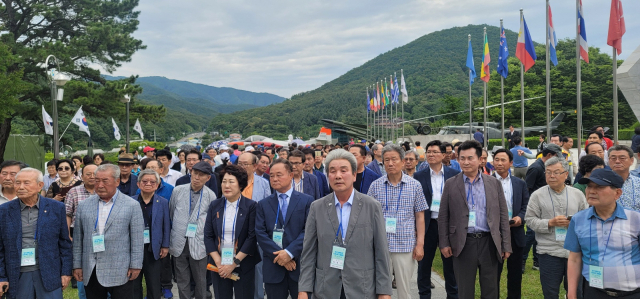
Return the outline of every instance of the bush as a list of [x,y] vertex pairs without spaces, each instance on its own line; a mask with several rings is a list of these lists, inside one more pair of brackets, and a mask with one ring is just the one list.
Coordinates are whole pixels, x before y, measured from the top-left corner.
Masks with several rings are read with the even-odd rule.
[[166,145],[166,143],[162,142],[144,141],[142,142],[131,142],[129,147],[131,152],[132,152],[137,149],[138,150],[139,150],[140,155],[142,155],[142,149],[139,149],[140,145],[143,149],[146,145],[152,147],[156,149],[163,149]]
[[619,130],[618,132],[618,136],[619,140],[631,140],[635,133],[633,129],[626,129],[622,130]]
[[[538,146],[540,142],[539,141],[539,137],[535,136],[531,136],[533,137],[525,137],[524,144],[525,142],[524,146],[535,150]],[[488,144],[488,148],[491,150],[495,146],[502,146],[502,139],[489,139]],[[508,143],[506,139],[505,140],[505,147],[508,147]]]

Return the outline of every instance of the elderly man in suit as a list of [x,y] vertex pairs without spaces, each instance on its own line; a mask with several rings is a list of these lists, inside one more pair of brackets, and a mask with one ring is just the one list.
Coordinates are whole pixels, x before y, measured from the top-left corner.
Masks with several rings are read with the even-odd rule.
[[[425,299],[431,298],[431,270],[436,251],[438,244],[438,216],[440,208],[443,189],[445,181],[459,173],[459,171],[443,165],[444,154],[446,147],[442,142],[435,140],[428,143],[426,147],[426,160],[428,167],[421,171],[415,173],[414,177],[422,186],[425,198],[429,207],[425,212],[425,229],[424,256],[423,260],[418,263],[418,286],[420,298]],[[451,257],[445,257],[441,254],[443,266],[447,298],[458,298],[458,293],[453,266],[453,261]]]
[[478,168],[482,154],[482,146],[478,141],[464,141],[459,148],[458,158],[463,172],[449,179],[445,184],[438,218],[440,250],[445,257],[453,257],[453,265],[460,298],[465,299],[475,297],[476,268],[480,270],[479,278],[481,290],[481,298],[495,298],[499,297],[498,278],[498,266],[512,253],[507,203],[500,182],[494,177],[481,173]]
[[88,299],[106,299],[109,292],[113,298],[133,298],[134,282],[143,267],[143,217],[139,203],[118,190],[120,170],[117,166],[110,164],[103,164],[96,169],[95,180],[95,190],[96,194],[79,203],[74,227],[73,258],[74,277],[79,281],[83,281]]
[[[193,148],[192,150],[186,153],[185,164],[187,171],[187,175],[182,176],[176,181],[175,186],[184,185],[188,185],[191,181],[191,170],[195,164],[201,162],[202,158],[202,154]],[[220,181],[218,173],[212,172],[210,178],[205,185],[216,194],[217,198],[221,196],[221,188]]]
[[293,190],[291,182],[293,177],[291,163],[284,159],[276,159],[271,166],[271,184],[277,192],[257,204],[256,213],[256,235],[262,252],[263,259],[267,261],[262,264],[267,297],[271,299],[287,299],[289,295],[293,299],[298,297],[298,284],[300,272],[300,259],[302,252],[303,242],[305,231],[305,226],[311,203],[315,200],[310,196]]
[[298,150],[293,150],[289,155],[287,159],[291,162],[293,169],[293,178],[292,183],[296,191],[312,196],[315,199],[313,200],[321,198],[320,194],[320,189],[318,183],[317,177],[314,175],[303,171],[306,158],[303,152]]
[[389,256],[384,219],[380,203],[368,196],[355,191],[353,185],[356,176],[357,162],[353,155],[342,149],[330,151],[326,160],[330,186],[335,192],[311,204],[306,224],[301,263],[301,271],[298,286],[299,290],[298,299],[307,299],[312,292],[312,298],[369,298],[390,299],[392,292],[389,262]]
[[[493,155],[493,164],[495,168],[494,176],[501,182],[508,209],[508,215],[510,227],[512,253],[510,257],[507,261],[507,268],[508,272],[507,277],[508,281],[507,286],[508,292],[507,299],[521,299],[522,272],[521,268],[523,251],[526,243],[524,228],[524,220],[529,200],[529,195],[526,183],[522,180],[510,174],[509,171],[513,163],[513,153],[505,149],[497,149]],[[498,267],[499,278],[501,275],[504,265]]]
[[35,298],[44,299],[62,299],[62,289],[67,287],[71,279],[72,263],[72,245],[69,238],[64,204],[52,199],[40,196],[39,193],[44,184],[43,175],[40,171],[33,168],[24,168],[17,173],[14,184],[18,200],[14,200],[0,206],[0,296],[4,295],[2,287],[8,287],[7,298],[31,299]]
[[[210,203],[216,199],[215,193],[205,185],[211,178],[212,171],[211,167],[207,162],[201,161],[194,165],[191,170],[191,184],[177,186],[172,193],[169,206],[170,216],[172,223],[169,252],[174,256],[179,298],[191,298],[190,282],[193,277],[195,284],[195,299],[205,299],[207,288],[206,278],[207,274],[207,257],[204,240],[204,228]],[[188,157],[194,156],[190,151]]]

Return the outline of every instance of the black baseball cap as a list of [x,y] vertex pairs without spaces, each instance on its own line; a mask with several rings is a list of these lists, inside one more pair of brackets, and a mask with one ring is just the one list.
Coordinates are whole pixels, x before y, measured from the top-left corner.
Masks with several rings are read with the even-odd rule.
[[579,181],[580,184],[588,184],[589,182],[593,182],[601,186],[612,186],[616,188],[623,188],[624,181],[620,175],[609,169],[599,168],[601,169],[596,169],[592,171],[590,177],[586,178],[581,178]]
[[212,173],[212,168],[210,164],[206,162],[202,161],[200,162],[199,162],[192,167],[192,170],[196,170],[206,174],[209,175],[213,174]]

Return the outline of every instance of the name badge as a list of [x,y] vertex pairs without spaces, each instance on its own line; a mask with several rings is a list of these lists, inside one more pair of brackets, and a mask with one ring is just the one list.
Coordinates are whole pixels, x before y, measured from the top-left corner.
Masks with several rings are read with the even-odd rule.
[[589,265],[589,286],[600,289],[604,289],[603,276],[603,267],[591,265]]
[[512,215],[513,213],[513,212],[510,208],[508,211],[508,217],[510,221],[513,217]]
[[436,195],[434,194],[433,196],[432,203],[430,208],[432,212],[439,212],[439,210],[441,202],[441,195]]
[[343,270],[345,258],[346,248],[338,245],[334,245],[332,250],[332,254],[330,262],[330,267],[336,269]]
[[273,231],[273,233],[272,240],[281,248],[283,248],[283,232],[285,232],[281,229],[277,229]]
[[223,244],[222,248],[221,249],[221,264],[224,265],[231,265],[233,262],[234,255],[234,251],[233,244],[227,245]]
[[468,227],[475,227],[476,225],[476,211],[470,211],[469,214],[469,218]]
[[386,232],[396,234],[397,220],[396,218],[385,218],[385,222]]
[[35,248],[24,248],[23,250],[22,248],[21,262],[21,266],[31,266],[36,264],[35,255]]
[[96,253],[105,251],[105,244],[104,235],[93,235],[92,238],[93,252]]
[[563,227],[555,227],[555,240],[558,241],[565,241],[567,233],[567,228]]
[[150,233],[149,228],[145,228],[144,232],[143,230],[144,244],[146,244],[150,243]]
[[191,238],[195,237],[197,228],[197,225],[193,223],[189,223],[187,227],[186,236],[186,237]]

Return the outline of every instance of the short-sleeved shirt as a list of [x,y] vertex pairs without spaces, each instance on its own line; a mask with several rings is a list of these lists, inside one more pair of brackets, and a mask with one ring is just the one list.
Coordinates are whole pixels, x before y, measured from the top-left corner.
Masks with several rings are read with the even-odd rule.
[[510,151],[512,152],[513,156],[513,167],[515,168],[519,168],[528,167],[528,159],[524,156],[522,156],[518,155],[518,150],[522,150],[526,153],[531,154],[533,153],[527,148],[523,147],[519,145],[514,146]]
[[593,207],[589,208],[578,213],[573,216],[569,225],[565,241],[564,248],[572,252],[578,252],[582,254],[582,274],[589,282],[589,265],[603,266],[604,288],[622,291],[630,291],[640,288],[640,249],[639,245],[640,231],[640,212],[627,209],[618,204],[612,216],[605,221],[597,215]]
[[396,218],[396,233],[387,233],[389,252],[400,253],[412,252],[416,244],[416,232],[415,213],[424,211],[428,208],[421,184],[416,180],[406,174],[402,174],[401,182],[395,186],[389,182],[387,174],[373,182],[367,194],[380,202],[382,206],[383,214],[385,218]]
[[629,175],[627,179],[624,183],[622,190],[623,191],[622,196],[618,199],[618,203],[624,206],[625,208],[640,212],[640,178],[632,175]]

